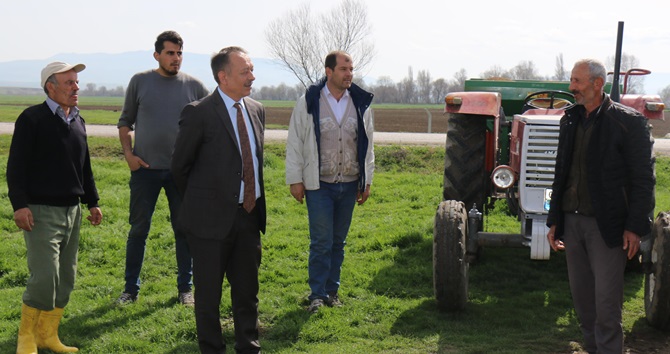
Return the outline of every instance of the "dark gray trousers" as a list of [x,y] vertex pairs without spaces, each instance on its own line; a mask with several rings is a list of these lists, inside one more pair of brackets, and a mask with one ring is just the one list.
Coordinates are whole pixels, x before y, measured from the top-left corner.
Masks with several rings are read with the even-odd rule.
[[614,353],[619,354],[623,352],[623,338],[622,317],[624,274],[626,263],[626,251],[621,247],[609,248],[605,243],[599,231],[595,218],[576,214],[565,214],[565,233],[563,237],[565,245],[570,287],[575,309],[584,338],[584,349],[590,353]]

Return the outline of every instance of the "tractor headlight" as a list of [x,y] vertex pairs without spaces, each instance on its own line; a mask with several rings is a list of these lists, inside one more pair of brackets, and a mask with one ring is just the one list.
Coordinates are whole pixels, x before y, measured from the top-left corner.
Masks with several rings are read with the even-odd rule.
[[515,182],[515,175],[513,170],[508,166],[504,165],[500,165],[494,169],[491,178],[494,185],[498,188],[503,189],[507,189],[513,186]]
[[655,112],[662,111],[665,109],[665,106],[663,102],[646,102],[645,105],[645,107],[647,110]]

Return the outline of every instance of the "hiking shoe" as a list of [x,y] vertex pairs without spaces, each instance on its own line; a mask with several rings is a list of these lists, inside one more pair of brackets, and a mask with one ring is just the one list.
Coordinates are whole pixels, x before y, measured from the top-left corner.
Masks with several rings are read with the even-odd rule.
[[326,302],[327,305],[331,307],[342,307],[342,302],[341,302],[337,293],[330,293],[328,299]]
[[317,299],[312,300],[307,310],[307,311],[311,313],[315,313],[318,312],[319,308],[323,306],[324,306],[324,300],[322,299],[317,298]]
[[136,302],[138,298],[138,294],[132,294],[125,292],[123,292],[119,297],[116,302],[118,304],[123,305],[131,303]]
[[189,292],[180,292],[178,296],[178,299],[181,304],[185,306],[193,307],[195,303],[194,297],[192,291],[187,291]]

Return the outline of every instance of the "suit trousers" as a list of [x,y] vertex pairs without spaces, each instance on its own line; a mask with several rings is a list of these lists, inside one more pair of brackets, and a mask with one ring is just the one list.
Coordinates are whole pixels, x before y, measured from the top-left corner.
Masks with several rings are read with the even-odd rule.
[[239,205],[232,228],[227,234],[217,238],[201,238],[188,233],[188,240],[193,261],[193,268],[196,326],[199,345],[201,353],[226,353],[226,347],[221,330],[220,312],[223,279],[225,275],[230,285],[235,337],[235,350],[239,353],[256,353],[260,351],[258,336],[258,271],[261,261],[261,243],[257,207],[249,214]]
[[584,339],[584,349],[590,353],[623,353],[622,309],[623,303],[624,274],[626,263],[626,251],[620,246],[611,248],[606,245],[600,232],[595,218],[576,214],[565,213],[565,231],[564,238],[570,287],[574,305]]

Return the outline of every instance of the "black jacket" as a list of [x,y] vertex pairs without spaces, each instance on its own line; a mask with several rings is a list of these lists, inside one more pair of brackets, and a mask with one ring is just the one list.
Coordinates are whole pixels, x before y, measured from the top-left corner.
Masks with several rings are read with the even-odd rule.
[[[355,84],[352,84],[348,90],[357,114],[358,129],[357,148],[357,155],[359,167],[359,176],[358,186],[361,192],[365,190],[366,186],[365,165],[367,149],[370,143],[365,130],[365,124],[363,118],[365,112],[369,107],[374,96],[373,94],[364,90]],[[325,77],[318,82],[308,87],[305,97],[307,108],[307,113],[312,115],[314,121],[314,125],[318,152],[319,160],[320,158],[320,125],[319,108],[320,92],[326,84],[327,78]]]
[[[609,247],[615,247],[623,245],[623,231],[627,230],[635,233],[641,237],[649,233],[651,224],[650,215],[653,211],[655,178],[652,151],[653,141],[650,135],[646,119],[642,114],[633,109],[615,102],[605,95],[603,103],[595,118],[592,135],[587,150],[588,188],[600,233]],[[584,113],[584,106],[578,105],[567,110],[560,122],[560,131],[550,209],[546,226],[556,225],[556,235],[559,239],[564,233],[564,217],[561,205],[571,163],[576,127]]]

